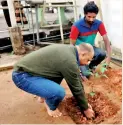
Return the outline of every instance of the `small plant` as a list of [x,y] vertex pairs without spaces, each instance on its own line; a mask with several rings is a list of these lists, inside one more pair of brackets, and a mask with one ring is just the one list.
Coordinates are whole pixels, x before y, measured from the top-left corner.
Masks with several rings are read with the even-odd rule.
[[108,78],[106,74],[105,75],[105,71],[107,71],[107,63],[104,63],[102,64],[98,67],[97,68],[95,71],[96,71],[94,74],[95,77],[98,78],[103,77]]
[[90,75],[95,77],[98,78],[103,77],[108,78],[106,74],[104,74],[106,70],[107,72],[107,68],[103,67],[101,67],[100,72],[101,73],[95,72],[93,73],[89,70],[85,72],[86,74],[86,75],[90,76]]
[[[106,70],[107,72],[107,65],[108,64],[104,63],[100,65],[97,70],[94,70],[96,71],[92,73],[89,69],[86,73],[87,73],[97,78],[103,77],[108,78],[108,77],[105,73]],[[94,87],[92,82],[91,84],[92,90],[89,94],[91,97],[95,96]],[[98,71],[99,71],[99,72],[98,73]]]
[[95,95],[95,91],[94,93],[93,91],[88,94],[93,97]]
[[90,86],[91,84],[91,92],[88,94],[92,97],[95,95],[94,86],[93,84],[95,83],[91,82]]
[[101,73],[103,74],[106,70],[107,72],[107,68],[105,68],[109,65],[107,63],[103,63],[101,69]]
[[96,72],[94,75],[96,78],[104,77],[107,78],[109,77],[105,74],[100,74]]

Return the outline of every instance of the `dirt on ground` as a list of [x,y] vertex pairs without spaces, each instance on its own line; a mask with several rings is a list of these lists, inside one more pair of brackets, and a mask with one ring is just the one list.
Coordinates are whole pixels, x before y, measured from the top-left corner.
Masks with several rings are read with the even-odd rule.
[[79,107],[74,97],[70,97],[65,100],[64,103],[66,104],[65,106],[66,110],[71,117],[75,122],[75,123],[80,124],[97,124],[101,123],[107,119],[111,117],[114,117],[115,115],[120,109],[117,105],[114,104],[107,98],[101,93],[99,92],[95,92],[92,96],[90,93],[86,95],[89,103],[92,106],[95,113],[95,117],[91,119],[87,119],[82,112],[81,112]]
[[84,84],[86,92],[86,96],[93,109],[95,112],[95,118],[90,120],[86,118],[80,110],[76,101],[73,97],[66,98],[66,99],[64,102],[66,106],[66,111],[67,111],[69,116],[78,124],[97,124],[101,123],[109,124],[107,123],[114,124],[121,124],[122,122],[122,111],[121,113],[122,105],[122,69],[107,69],[109,70],[105,72],[105,75],[108,77],[98,77],[100,78],[92,77],[88,80],[90,81],[85,82]]
[[[46,109],[43,103],[40,104],[37,100],[37,97],[33,95],[27,93],[17,88],[14,84],[11,78],[12,70],[8,70],[10,71],[6,71],[0,72],[0,124],[74,124],[73,120],[68,116],[64,116],[57,118],[55,118],[51,117],[47,114]],[[62,109],[62,106],[61,107]]]
[[[66,111],[66,104],[70,103],[69,102],[69,100],[67,103],[66,99],[71,99],[72,95],[69,89],[65,80],[63,80],[61,85],[65,88],[66,92],[66,96],[64,100],[60,105],[59,108],[63,115],[62,117],[56,118],[50,117],[47,113],[44,104],[37,101],[37,97],[33,95],[27,93],[17,88],[14,84],[11,78],[12,69],[8,71],[4,71],[0,72],[0,123],[3,124],[74,124],[79,123],[81,122],[78,122],[74,119],[71,116],[71,115],[67,113],[71,113],[71,107],[68,112],[68,108]],[[121,68],[119,72],[118,70],[118,76],[120,80],[116,81],[112,83],[111,84],[110,79],[104,78],[97,78],[99,79],[91,78],[90,80],[91,82],[83,83],[84,85],[86,94],[89,96],[93,89],[94,95],[94,97],[90,96],[87,98],[91,101],[89,101],[92,105],[92,106],[97,113],[97,114],[102,113],[104,113],[100,118],[99,120],[98,115],[97,116],[98,119],[94,122],[92,121],[88,121],[84,118],[85,121],[81,123],[97,123],[108,124],[121,124],[122,120],[121,117],[122,113],[121,109],[122,103],[121,96],[122,92],[121,91],[122,87],[121,82],[122,78],[121,73]],[[106,75],[110,78],[114,79],[117,71],[115,69],[115,76],[114,73],[110,76]],[[80,116],[76,118],[82,118],[83,116],[79,110],[78,116],[79,115]],[[104,105],[108,107],[104,110],[101,110]],[[106,110],[108,114],[105,114],[105,111]],[[99,105],[98,109],[95,107]],[[96,93],[98,96],[95,97]],[[92,88],[92,84],[94,82],[93,86]],[[105,84],[104,80],[105,81],[107,82]],[[95,101],[92,100],[96,99],[95,100]]]

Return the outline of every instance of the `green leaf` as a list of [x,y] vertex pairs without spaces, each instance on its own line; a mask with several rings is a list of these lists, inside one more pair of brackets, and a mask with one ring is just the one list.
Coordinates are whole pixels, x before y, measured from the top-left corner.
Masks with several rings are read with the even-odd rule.
[[103,67],[101,69],[101,73],[104,73],[107,69]]
[[99,77],[99,74],[97,73],[95,73],[95,77]]
[[90,94],[89,92],[90,96],[94,96],[95,94],[95,92],[90,92]]
[[102,66],[105,67],[108,65],[107,63],[103,63]]

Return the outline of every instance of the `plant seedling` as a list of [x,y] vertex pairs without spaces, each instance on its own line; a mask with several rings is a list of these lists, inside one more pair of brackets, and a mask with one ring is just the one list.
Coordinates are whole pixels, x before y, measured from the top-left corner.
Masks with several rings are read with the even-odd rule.
[[94,93],[93,91],[89,93],[91,97],[92,95],[92,98],[95,94],[95,91]]
[[97,72],[93,75],[97,78],[101,77],[100,76]]
[[109,65],[107,63],[103,63],[101,68],[101,72],[102,74],[108,69],[106,67]]
[[[101,67],[100,65],[97,71],[97,72],[94,73],[94,76],[97,78],[104,77],[108,78],[106,74],[104,74],[106,70],[107,72],[107,68],[105,68],[109,65],[107,63],[103,63],[102,65],[101,63]],[[98,71],[99,71],[99,72],[98,73]]]

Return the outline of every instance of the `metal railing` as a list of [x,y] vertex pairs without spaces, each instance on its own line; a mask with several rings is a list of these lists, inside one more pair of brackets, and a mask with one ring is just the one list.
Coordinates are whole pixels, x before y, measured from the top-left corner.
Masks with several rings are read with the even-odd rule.
[[[30,5],[25,2],[25,1],[26,0],[21,0],[21,2],[23,1],[23,6],[16,6],[16,8],[20,9],[18,10],[24,9],[25,15],[27,19],[28,23],[29,24],[24,24],[23,21],[23,17],[21,11],[19,11],[20,13],[21,24],[18,24],[16,21],[15,10],[15,6],[14,8],[13,4],[12,0],[7,0],[8,4],[8,6],[0,7],[0,9],[5,10],[3,9],[8,9],[9,11],[10,18],[11,24],[12,27],[17,26],[19,26],[23,32],[22,31],[23,36],[25,33],[32,33],[33,35],[33,40],[26,41],[28,43],[32,42],[33,41],[33,45],[35,46],[36,41],[38,44],[42,44],[43,43],[44,45],[44,42],[40,42],[43,41],[41,40],[48,39],[48,37],[43,39],[39,37],[39,33],[42,27],[39,28],[38,15],[38,10],[39,8],[43,8],[43,5],[38,5],[40,4],[34,5]],[[48,6],[50,5],[45,5],[45,8],[51,7],[55,7],[58,8],[58,14],[59,24],[51,24],[46,26],[49,27],[59,27],[60,31],[60,35],[59,36],[61,36],[62,43],[64,43],[64,38],[65,34],[63,32],[63,27],[62,27],[63,25],[61,20],[60,9],[60,8],[65,7],[73,7],[74,12],[73,16],[74,14],[74,19],[77,20],[77,15],[75,2],[74,5],[52,5]],[[8,32],[9,35],[9,31],[7,30],[1,30],[0,33]],[[37,37],[36,39],[35,37],[35,32]],[[35,13],[32,12],[35,11]],[[56,37],[57,37],[57,36],[53,36]],[[8,46],[10,46],[9,44]],[[18,1],[19,3],[19,0]],[[57,41],[57,38],[56,39]]]

